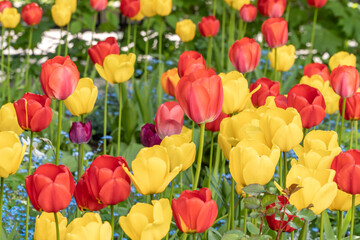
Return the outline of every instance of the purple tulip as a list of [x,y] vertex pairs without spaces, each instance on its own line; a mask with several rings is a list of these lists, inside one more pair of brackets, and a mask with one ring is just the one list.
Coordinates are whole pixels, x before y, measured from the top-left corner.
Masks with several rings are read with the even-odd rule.
[[76,144],[80,144],[87,143],[90,141],[92,129],[91,121],[90,121],[85,124],[81,122],[73,122],[72,126],[69,132],[69,137],[71,142]]
[[155,145],[159,145],[161,143],[161,139],[160,138],[156,132],[155,126],[156,125],[147,123],[141,128],[140,137],[142,143],[144,147],[151,147]]

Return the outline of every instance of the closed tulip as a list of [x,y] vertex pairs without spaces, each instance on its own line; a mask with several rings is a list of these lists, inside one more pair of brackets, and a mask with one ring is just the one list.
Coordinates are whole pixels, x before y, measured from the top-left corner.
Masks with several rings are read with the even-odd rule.
[[205,124],[205,129],[212,132],[219,132],[220,128],[220,125],[223,119],[230,117],[230,115],[228,114],[224,114],[222,111],[219,116],[213,121]]
[[176,134],[180,134],[183,126],[184,112],[181,107],[177,102],[173,101],[171,102],[167,102],[163,104],[160,105],[156,113],[155,120],[155,122],[156,130],[160,138],[163,139],[167,136],[170,136]]
[[69,6],[72,14],[73,13],[76,11],[77,5],[77,0],[55,0],[55,5],[58,5]]
[[211,69],[207,70],[198,70],[192,73],[181,78],[176,88],[176,98],[182,108],[187,116],[196,123],[199,124],[211,122],[217,118],[220,114],[223,102],[223,88],[221,78],[215,74],[215,72]]
[[276,18],[280,17],[283,15],[286,8],[287,1],[285,0],[259,0],[257,4],[258,9],[261,15],[262,14],[264,16]]
[[180,55],[178,63],[178,73],[180,78],[193,72],[197,70],[201,70],[202,69],[206,70],[207,69],[205,60],[201,54],[195,51],[185,51]]
[[196,32],[196,26],[191,19],[184,19],[184,20],[177,22],[176,25],[175,33],[179,36],[181,41],[184,42],[188,42],[193,40],[195,36]]
[[282,18],[270,18],[263,22],[261,29],[261,31],[265,39],[265,41],[269,46],[271,48],[277,48],[283,46],[287,43],[288,37],[288,22]]
[[42,10],[37,3],[30,3],[26,5],[25,5],[22,10],[21,13],[23,21],[30,26],[39,24],[42,17]]
[[131,78],[134,73],[134,66],[136,59],[136,55],[132,53],[128,54],[123,54],[119,55],[111,54],[106,57],[102,66],[98,64],[95,64],[95,67],[98,72],[100,76],[110,83],[114,84],[115,83],[122,83],[127,81]]
[[2,27],[11,29],[16,28],[20,21],[20,17],[21,17],[16,8],[8,7],[4,9],[3,10],[0,16],[0,21],[2,25]]
[[155,145],[159,145],[160,144],[162,140],[161,139],[158,135],[156,131],[155,125],[153,124],[146,123],[141,129],[140,136],[141,142],[144,147],[151,147]]
[[242,73],[245,73],[254,71],[258,64],[260,60],[261,52],[260,46],[255,40],[250,38],[245,37],[240,40],[238,40],[230,47],[229,52],[229,57],[232,64],[236,70]]
[[[347,211],[351,209],[352,205],[352,195],[338,189],[337,192],[337,194],[331,205],[329,206],[329,210],[334,211]],[[355,205],[356,207],[359,203],[360,205],[360,195],[356,195],[355,200]]]
[[330,82],[331,86],[335,92],[336,93],[343,98],[345,98],[353,96],[359,87],[359,75],[358,71],[355,67],[349,66],[339,66],[333,70],[330,76]]
[[113,235],[110,223],[106,221],[103,223],[99,214],[96,213],[89,212],[84,214],[81,218],[75,218],[68,226],[66,230],[65,240],[80,240],[84,239],[103,240],[111,240]]
[[163,73],[162,77],[161,78],[161,84],[163,89],[167,94],[171,96],[175,96],[175,90],[176,86],[180,79],[179,75],[178,74],[178,70],[177,68],[173,68]]
[[257,9],[254,5],[250,4],[246,4],[244,5],[243,5],[239,12],[241,18],[243,22],[252,22],[256,19],[257,13]]
[[335,54],[330,58],[329,63],[330,70],[332,71],[339,66],[341,66],[343,65],[356,67],[356,56],[347,52],[343,51],[340,51]]
[[123,157],[114,157],[106,155],[101,155],[96,158],[92,163],[89,168],[87,181],[89,192],[100,204],[115,205],[127,199],[130,193],[130,181],[129,177],[125,174],[124,170],[129,168],[126,161]]
[[200,32],[203,37],[215,37],[219,30],[220,24],[219,20],[216,19],[215,16],[209,16],[207,17],[202,17],[201,21],[198,25],[199,29]]
[[0,132],[5,131],[12,131],[19,135],[23,132],[23,130],[20,126],[18,122],[16,111],[13,103],[7,103],[3,105],[2,105],[0,109]]
[[310,63],[304,67],[304,70],[303,75],[306,76],[311,77],[314,75],[320,75],[320,76],[323,80],[324,81],[328,81],[330,78],[329,70],[326,64],[316,63]]
[[97,11],[104,11],[102,10],[106,9],[108,2],[108,0],[90,0],[90,4],[91,8],[92,8]]
[[250,4],[250,0],[225,0],[225,1],[228,5],[234,9],[239,11],[242,7],[242,6],[246,4]]
[[88,49],[88,53],[90,57],[90,58],[94,64],[98,64],[103,67],[103,63],[105,59],[108,55],[113,54],[118,55],[120,52],[119,46],[118,46],[116,38],[112,37],[108,37],[105,41],[100,41],[95,45]]
[[132,206],[127,216],[120,216],[119,223],[124,232],[133,240],[153,240],[160,239],[164,238],[170,229],[171,222],[172,216],[172,212],[170,204],[168,199],[152,200],[150,204],[142,203],[138,203]]
[[52,18],[56,25],[60,27],[64,27],[65,26],[70,22],[72,13],[71,8],[69,5],[56,4],[52,6],[51,11]]
[[47,163],[38,167],[32,175],[27,176],[25,180],[26,190],[32,204],[35,209],[39,211],[52,212],[58,212],[64,209],[68,206],[70,202],[75,189],[75,183],[73,179],[72,175],[68,167],[63,165],[57,166],[53,164]]
[[307,0],[308,5],[312,7],[321,8],[327,3],[327,0]]
[[[277,201],[267,206],[266,207],[267,211],[269,209],[276,209],[274,214],[270,215],[266,215],[266,220],[268,224],[270,229],[274,231],[279,231],[277,230],[282,229],[282,232],[291,232],[297,229],[290,227],[288,223],[292,221],[295,217],[294,215],[289,215],[291,214],[286,213],[283,208],[287,206],[286,205],[290,204],[288,199],[284,196],[277,196]],[[276,218],[276,212],[285,212],[286,215],[283,220],[280,220]]]
[[1,2],[0,0],[0,13],[2,13],[5,8],[12,8],[12,6],[11,2],[6,0],[2,0]]
[[254,83],[250,84],[250,91],[254,91],[259,85],[260,87],[257,91],[252,94],[251,99],[252,103],[255,107],[259,107],[265,105],[267,97],[271,96],[275,97],[279,95],[280,84],[279,82],[275,82],[267,78],[260,78]]
[[[356,92],[353,96],[346,99],[345,112],[345,116],[344,116],[346,120],[360,120],[360,92]],[[344,99],[340,99],[339,104],[339,108],[341,116],[343,115],[343,109],[342,107]]]
[[122,0],[120,6],[120,10],[123,15],[129,18],[132,18],[136,16],[140,11],[140,0]]
[[163,192],[169,184],[177,175],[181,171],[182,166],[177,166],[171,172],[170,167],[170,162],[168,153],[165,147],[155,145],[155,146],[148,148],[144,148],[140,150],[136,157],[132,162],[132,168],[133,174],[125,167],[123,167],[128,176],[130,177],[138,192],[144,195],[155,194]]
[[22,129],[26,131],[39,132],[48,127],[51,122],[52,118],[51,100],[47,96],[30,93],[25,93],[23,97],[17,101],[14,102],[14,107],[16,112],[17,118],[18,123]]
[[98,95],[98,88],[93,84],[93,80],[89,78],[81,78],[75,90],[64,102],[65,105],[72,115],[77,116],[90,113],[93,109]]
[[156,15],[156,11],[154,7],[155,3],[156,0],[140,0],[140,10],[142,14],[146,17],[152,17]]
[[218,210],[217,205],[215,201],[211,199],[211,193],[210,189],[206,188],[202,188],[199,190],[192,190],[194,191],[187,190],[183,191],[178,198],[172,200],[172,206],[173,214],[176,225],[179,229],[181,231],[185,233],[200,233],[204,232],[211,227],[214,223],[216,219],[218,214]]
[[80,144],[87,143],[89,142],[91,138],[91,134],[92,128],[91,121],[90,121],[86,123],[87,124],[80,122],[73,122],[69,132],[69,137],[71,142],[76,144]]
[[[293,65],[295,61],[295,47],[292,45],[284,45],[284,46],[277,48],[277,60],[276,71],[280,71],[284,72],[289,71],[289,70]],[[270,59],[271,66],[274,70],[275,66],[275,49],[272,49],[272,51],[268,53],[269,61]]]
[[[39,240],[56,240],[56,227],[55,218],[53,213],[42,212],[41,215],[36,217],[35,230],[34,235],[34,239]],[[67,218],[63,216],[60,212],[57,212],[58,223],[59,229],[59,238],[60,240],[64,240],[65,238],[65,234],[67,223]]]
[[47,60],[46,62],[42,64],[41,69],[40,81],[43,92],[51,99],[64,100],[70,96],[75,90],[78,84],[79,80],[79,72],[76,65],[71,60],[69,56],[64,57],[60,56],[56,56],[55,58]]
[[157,15],[163,16],[167,16],[171,13],[172,7],[172,0],[155,0],[154,3],[153,8]]

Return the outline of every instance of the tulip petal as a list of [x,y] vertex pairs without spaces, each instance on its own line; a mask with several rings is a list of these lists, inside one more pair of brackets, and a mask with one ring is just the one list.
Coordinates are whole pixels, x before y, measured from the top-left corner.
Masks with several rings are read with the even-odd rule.
[[43,211],[50,212],[57,212],[67,207],[69,204],[71,200],[72,195],[66,187],[62,185],[53,183],[54,184],[49,184],[43,188],[38,197],[38,202],[40,206],[41,206]]
[[130,184],[125,179],[121,178],[115,178],[117,179],[112,179],[106,182],[102,187],[99,194],[100,198],[100,199],[104,204],[109,205],[115,205],[127,199],[130,193]]
[[217,206],[215,201],[213,200],[209,200],[211,201],[206,202],[200,211],[197,220],[197,225],[196,223],[197,228],[196,231],[197,233],[201,233],[207,230],[213,224],[216,219],[218,212]]

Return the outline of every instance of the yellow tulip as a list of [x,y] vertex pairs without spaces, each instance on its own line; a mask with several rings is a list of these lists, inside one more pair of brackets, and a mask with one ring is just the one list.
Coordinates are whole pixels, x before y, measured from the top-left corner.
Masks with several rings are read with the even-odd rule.
[[241,9],[243,5],[248,4],[250,4],[250,0],[225,0],[226,3],[231,7],[237,10],[240,10]]
[[141,21],[144,17],[144,16],[140,10],[137,15],[134,17],[130,19],[136,21]]
[[98,94],[98,88],[93,84],[93,80],[89,78],[84,78],[80,79],[78,84],[74,92],[64,101],[65,105],[72,115],[77,116],[78,116],[89,113],[93,110]]
[[191,142],[192,140],[192,138],[193,130],[188,128],[185,126],[184,125],[180,134],[181,136],[185,138],[187,142]]
[[15,27],[19,24],[20,20],[21,17],[16,8],[5,8],[0,16],[0,22],[1,22],[3,27],[6,28],[12,28],[10,29],[17,28]]
[[265,140],[268,146],[276,145],[279,146],[281,151],[284,152],[290,151],[291,149],[300,143],[303,137],[302,125],[301,118],[299,114],[296,109],[292,108],[287,108],[286,110],[279,108],[270,108],[263,116],[260,120],[260,127],[264,134]]
[[76,11],[77,5],[77,0],[55,0],[55,5],[57,5],[70,6],[71,12],[72,13],[74,13]]
[[136,59],[136,55],[132,53],[128,54],[124,54],[118,55],[112,54],[107,56],[104,61],[103,66],[96,64],[95,67],[100,76],[104,79],[110,83],[114,84],[115,83],[122,83],[127,81],[131,78],[134,73],[134,66]]
[[172,7],[172,0],[155,0],[154,4],[153,6],[155,11],[157,15],[163,16],[167,16],[171,13]]
[[155,11],[154,7],[156,0],[140,0],[140,10],[142,14],[146,17],[152,17],[156,15],[156,11]]
[[169,184],[176,176],[182,168],[182,166],[177,166],[170,172],[170,162],[168,154],[166,148],[161,146],[156,145],[149,148],[144,148],[140,150],[136,157],[132,162],[132,167],[133,175],[124,165],[123,168],[124,170],[131,179],[136,188],[138,192],[144,195],[162,193]]
[[21,143],[17,134],[13,132],[9,131],[2,131],[4,132],[0,132],[0,154],[1,158],[0,167],[0,177],[6,178],[10,175],[15,174],[20,165],[26,150],[26,145],[21,145]]
[[[54,213],[52,213],[42,212],[41,215],[36,217],[34,239],[39,240],[56,240],[56,229]],[[60,240],[64,240],[65,238],[65,234],[67,223],[67,218],[63,216],[60,212],[57,212],[58,223],[59,227],[59,232]]]
[[185,19],[176,23],[176,28],[175,32],[180,38],[182,42],[188,42],[193,40],[195,36],[196,32],[196,26],[191,19]]
[[344,65],[356,67],[356,56],[347,52],[344,51],[340,51],[332,56],[329,61],[329,64],[331,71],[340,65]]
[[62,27],[66,25],[70,22],[71,18],[71,7],[68,5],[63,5],[61,4],[59,5],[56,4],[52,6],[51,11],[52,16],[53,20],[57,26]]
[[158,240],[164,238],[170,229],[170,227],[172,216],[172,212],[170,204],[168,199],[162,199],[158,200],[153,200],[152,204],[138,203],[133,206],[127,216],[120,216],[119,223],[124,232],[133,240]]
[[0,131],[12,131],[19,135],[23,132],[23,129],[19,126],[15,109],[13,103],[7,103],[0,108]]
[[252,184],[257,184],[264,185],[268,183],[273,177],[277,163],[279,159],[280,155],[280,150],[275,144],[271,149],[264,144],[255,140],[243,140],[236,145],[230,152],[229,165],[230,172],[233,178],[237,184],[236,189],[239,195],[242,191],[241,189],[246,186]]
[[[352,195],[337,189],[337,194],[335,198],[329,207],[330,210],[333,211],[347,211],[351,209],[352,205]],[[355,198],[355,206],[359,205],[360,203],[360,194],[357,194]]]
[[195,143],[187,141],[188,140],[184,137],[180,135],[171,135],[173,136],[168,136],[163,139],[160,145],[166,148],[169,156],[170,162],[170,171],[174,170],[177,166],[182,166],[181,171],[185,171],[187,169],[192,165],[195,160],[196,151],[196,147]]
[[75,218],[69,225],[66,230],[65,240],[81,240],[85,239],[98,240],[110,240],[112,237],[112,232],[111,225],[107,222],[102,223],[101,216],[97,213],[88,212],[84,214],[81,218]]
[[[289,71],[289,70],[293,65],[295,61],[295,48],[294,46],[290,44],[291,45],[285,45],[277,48],[277,63],[276,70],[279,71],[284,72]],[[272,51],[268,53],[269,61],[270,59],[271,66],[274,70],[275,66],[275,49],[272,49]]]

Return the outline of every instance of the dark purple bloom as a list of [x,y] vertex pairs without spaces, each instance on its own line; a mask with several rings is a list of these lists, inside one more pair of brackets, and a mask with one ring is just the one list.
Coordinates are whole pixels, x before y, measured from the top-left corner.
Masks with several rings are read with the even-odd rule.
[[69,137],[72,143],[79,144],[86,143],[90,141],[92,129],[91,121],[90,121],[85,124],[81,122],[73,122],[72,126],[69,132]]
[[144,147],[151,147],[155,145],[159,145],[161,143],[161,139],[160,138],[156,132],[155,125],[153,124],[146,123],[141,129],[140,138],[142,143]]

